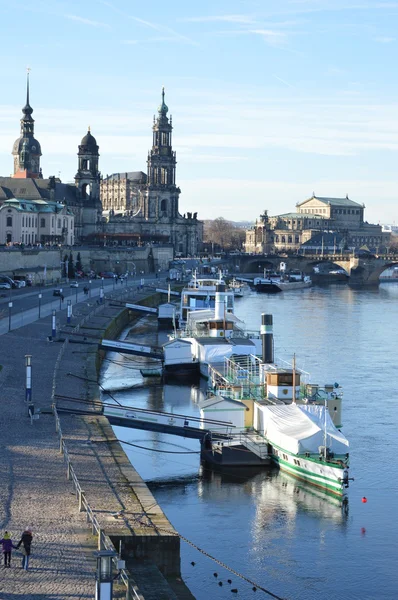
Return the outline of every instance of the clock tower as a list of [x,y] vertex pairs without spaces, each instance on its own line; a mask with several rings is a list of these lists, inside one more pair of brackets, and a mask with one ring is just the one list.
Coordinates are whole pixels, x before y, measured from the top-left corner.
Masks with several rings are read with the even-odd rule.
[[172,147],[172,118],[167,118],[168,108],[165,102],[165,92],[163,87],[162,92],[162,100],[158,110],[158,115],[153,124],[153,143],[152,148],[148,155],[147,164],[147,196],[143,206],[144,212],[144,217],[147,219],[155,218],[156,220],[163,219],[172,219],[178,217],[178,202],[180,191],[175,182],[176,178],[176,154]]
[[26,103],[22,110],[23,114],[21,121],[21,130],[20,137],[14,143],[12,153],[14,160],[14,178],[43,178],[40,167],[41,147],[39,143],[34,137],[34,120],[32,117],[33,110],[29,102],[29,70],[28,68],[27,81],[27,90]]

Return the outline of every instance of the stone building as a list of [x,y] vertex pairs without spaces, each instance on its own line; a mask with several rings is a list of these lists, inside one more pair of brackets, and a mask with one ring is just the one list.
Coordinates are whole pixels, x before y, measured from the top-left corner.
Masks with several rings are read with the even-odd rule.
[[103,211],[103,215],[107,217],[111,214],[134,214],[138,211],[140,202],[140,194],[145,188],[147,181],[147,175],[140,170],[139,172],[133,172],[117,173],[107,176],[102,179],[100,187],[101,193],[101,200]]
[[[100,199],[100,173],[98,168],[99,148],[89,129],[78,148],[78,167],[74,184],[64,184],[59,178],[51,177],[44,180],[40,166],[41,146],[34,136],[34,120],[32,116],[33,111],[29,99],[29,75],[28,73],[26,103],[22,110],[21,129],[20,135],[13,145],[12,154],[14,158],[14,174],[9,177],[0,177],[0,206],[7,202],[9,210],[17,210],[17,214],[12,219],[18,228],[4,229],[0,240],[0,244],[8,243],[64,243],[69,245],[82,240],[96,231],[100,222],[102,210]],[[37,230],[33,229],[32,225],[26,226],[33,214],[54,213],[54,218],[47,220],[45,216],[37,218]],[[71,217],[73,217],[74,232],[70,231]],[[57,227],[61,219],[61,228]],[[25,206],[27,211],[24,215]]]
[[203,235],[203,223],[197,219],[197,213],[187,213],[186,216],[179,213],[179,198],[181,190],[176,183],[176,154],[172,147],[172,118],[167,116],[168,108],[164,99],[164,90],[162,90],[162,101],[158,109],[158,117],[154,117],[152,146],[147,159],[147,174],[140,172],[114,174],[104,179],[101,185],[101,197],[105,220],[100,238],[108,244],[132,244],[153,243],[172,244],[175,252],[194,256],[199,250]]
[[257,220],[254,227],[246,231],[246,239],[245,246],[246,252],[259,254],[288,251],[296,251],[303,244],[321,232],[333,232],[343,235],[344,246],[351,249],[355,249],[365,245],[375,250],[385,243],[385,238],[382,234],[382,226],[370,224],[364,221],[364,206],[348,198],[335,198],[317,197],[313,193],[312,197],[296,205],[297,212],[269,217],[266,210]]
[[13,197],[4,201],[0,207],[0,244],[15,245],[56,244],[74,245],[74,216],[71,210],[61,203],[49,200],[45,201],[41,199],[33,200],[26,200]]

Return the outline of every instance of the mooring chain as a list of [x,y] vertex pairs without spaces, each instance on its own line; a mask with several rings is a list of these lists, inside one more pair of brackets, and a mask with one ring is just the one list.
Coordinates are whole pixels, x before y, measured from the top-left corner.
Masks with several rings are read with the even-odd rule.
[[[239,573],[218,559],[214,557],[207,552],[196,545],[181,534],[171,530],[165,528],[157,527],[155,528],[160,532],[167,533],[181,539],[214,562],[218,564],[222,567],[235,575],[241,579],[246,581],[254,587],[264,592],[277,600],[287,600],[275,594],[243,575]],[[133,519],[138,522],[141,526],[146,527],[155,527],[154,525],[141,521],[139,517],[134,517]]]

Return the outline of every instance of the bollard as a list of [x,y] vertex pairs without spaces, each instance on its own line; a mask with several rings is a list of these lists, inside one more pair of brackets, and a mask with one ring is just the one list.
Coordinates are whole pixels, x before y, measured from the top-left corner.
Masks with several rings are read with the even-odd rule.
[[71,304],[71,300],[68,300],[67,303],[67,323],[70,324],[71,322],[72,309]]
[[26,373],[25,397],[25,401],[29,403],[32,401],[32,372],[31,359],[31,355],[25,355]]
[[103,303],[104,291],[105,290],[101,287],[100,289],[99,298],[101,304]]
[[52,338],[53,340],[56,336],[56,312],[54,309],[52,312]]

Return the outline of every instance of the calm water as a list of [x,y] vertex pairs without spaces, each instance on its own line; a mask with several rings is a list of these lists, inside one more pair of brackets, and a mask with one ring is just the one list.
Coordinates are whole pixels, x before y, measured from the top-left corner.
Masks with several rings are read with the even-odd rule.
[[[398,325],[398,284],[382,284],[378,290],[356,291],[344,286],[319,287],[272,296],[254,294],[236,301],[236,313],[250,329],[258,329],[262,311],[274,316],[275,356],[289,360],[296,353],[298,366],[310,372],[312,381],[320,384],[338,382],[344,387],[343,430],[350,441],[351,474],[356,479],[350,486],[348,515],[343,514],[338,503],[277,472],[217,474],[199,467],[199,454],[182,454],[199,450],[197,441],[115,427],[119,439],[133,443],[140,447],[124,446],[135,467],[148,483],[170,521],[182,535],[223,563],[281,597],[300,600],[324,599],[394,599],[398,597],[398,465],[398,399],[396,390]],[[246,599],[270,597],[217,564],[182,541],[182,576],[197,600],[231,598],[231,587],[239,589],[237,597]],[[154,386],[143,390],[118,392],[114,394],[124,404],[190,414],[199,414],[196,403],[202,392],[195,388],[172,386]],[[136,358],[110,355],[103,374],[103,384],[116,387],[123,382],[142,383]],[[143,318],[132,334],[135,339],[157,340],[157,327],[150,318]],[[364,495],[369,500],[365,505],[361,500]]]

